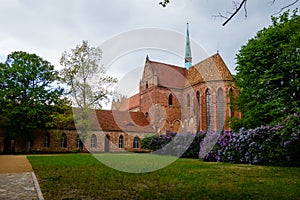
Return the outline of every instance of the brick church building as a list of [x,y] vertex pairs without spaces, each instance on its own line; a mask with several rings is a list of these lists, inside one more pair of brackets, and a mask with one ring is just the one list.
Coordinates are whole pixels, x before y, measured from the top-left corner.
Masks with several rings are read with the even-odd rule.
[[232,76],[228,68],[219,53],[217,53],[196,64],[192,64],[192,57],[188,26],[187,28],[185,58],[185,67],[176,66],[151,60],[147,55],[142,76],[139,87],[139,93],[131,97],[114,100],[112,104],[112,109],[126,111],[143,111],[156,133],[163,133],[167,130],[177,132],[191,132],[195,133],[202,130],[220,131],[229,129],[227,118],[235,116],[240,118],[239,113],[235,113],[230,107],[230,103],[232,96],[236,93]]
[[6,135],[4,130],[0,126],[0,153],[29,152],[27,151],[40,152],[63,152],[82,151],[99,152],[122,151],[141,151],[140,140],[149,134],[162,133],[169,131],[181,133],[185,133],[190,132],[195,133],[202,130],[215,131],[229,130],[227,119],[230,117],[241,117],[239,113],[235,113],[230,107],[231,98],[237,93],[234,90],[234,83],[230,72],[219,53],[217,53],[196,64],[192,64],[192,54],[190,45],[189,30],[187,27],[185,58],[185,67],[176,66],[160,62],[150,60],[149,56],[146,57],[144,68],[139,86],[139,92],[131,97],[112,101],[112,110],[95,110],[90,133],[86,136],[84,146],[74,124],[57,129],[39,130],[33,130],[33,139],[29,141],[25,139],[12,137]]

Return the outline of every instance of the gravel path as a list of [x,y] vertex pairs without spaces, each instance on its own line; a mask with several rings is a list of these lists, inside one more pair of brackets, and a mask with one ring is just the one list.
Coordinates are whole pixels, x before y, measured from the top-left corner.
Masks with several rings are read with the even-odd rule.
[[0,200],[11,200],[15,199],[26,200],[43,200],[43,198],[38,182],[31,166],[26,156],[2,155],[0,157]]

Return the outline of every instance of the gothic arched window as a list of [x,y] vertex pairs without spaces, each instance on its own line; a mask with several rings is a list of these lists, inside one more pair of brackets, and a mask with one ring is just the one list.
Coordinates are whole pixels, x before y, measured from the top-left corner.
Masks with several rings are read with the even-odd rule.
[[123,146],[123,135],[120,135],[119,138],[119,148],[123,148],[124,144]]
[[207,127],[207,131],[211,131],[212,129],[212,118],[213,120],[212,113],[212,95],[210,90],[208,89],[207,88],[206,95],[206,119]]
[[229,99],[230,103],[229,101],[230,105],[230,117],[234,117],[233,101],[233,94],[234,96],[232,88],[230,88],[229,93]]
[[61,141],[61,146],[62,148],[66,148],[67,146],[67,137],[65,133],[64,132],[61,136],[61,140],[60,143]]
[[94,133],[91,137],[91,148],[96,148],[97,144],[97,139],[95,134]]
[[139,138],[140,137],[136,136],[134,137],[133,146],[135,149],[139,148]]
[[224,106],[223,89],[221,88],[218,89],[217,106],[217,128],[218,132],[222,131],[224,126]]
[[169,94],[168,101],[168,105],[173,105],[173,99],[172,94]]
[[50,146],[50,134],[48,133],[46,133],[44,137],[44,147],[49,148]]
[[83,144],[78,134],[77,139],[76,143],[77,141],[76,146],[79,150],[80,149],[83,147]]

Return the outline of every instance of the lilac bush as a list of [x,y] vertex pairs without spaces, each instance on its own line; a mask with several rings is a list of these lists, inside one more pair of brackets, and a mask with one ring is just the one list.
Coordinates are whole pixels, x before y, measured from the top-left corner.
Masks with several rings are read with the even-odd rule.
[[247,130],[243,128],[237,133],[230,131],[225,131],[220,135],[217,143],[211,151],[204,158],[205,161],[216,161],[238,163],[245,163],[265,165],[294,166],[300,166],[300,142],[299,138],[300,132],[300,115],[295,114],[288,117],[282,122],[278,124],[262,126],[252,129]]
[[225,131],[220,134],[213,132],[207,133],[204,131],[199,132],[196,134],[191,133],[179,134],[167,132],[166,134],[152,136],[142,140],[142,147],[154,151],[159,154],[178,156],[188,158],[197,158],[200,156],[204,161],[219,162],[244,163],[264,165],[291,166],[300,166],[300,115],[294,114],[286,118],[280,123],[271,125],[261,126],[254,129],[245,130],[245,128],[241,128],[238,133],[231,131]]

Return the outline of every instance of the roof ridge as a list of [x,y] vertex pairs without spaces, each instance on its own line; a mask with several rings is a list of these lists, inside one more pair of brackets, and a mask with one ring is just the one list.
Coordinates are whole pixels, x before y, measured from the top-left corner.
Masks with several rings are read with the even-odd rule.
[[172,67],[174,67],[186,70],[184,67],[179,66],[167,63],[164,63],[162,62],[149,60],[149,62],[154,63],[166,65]]

